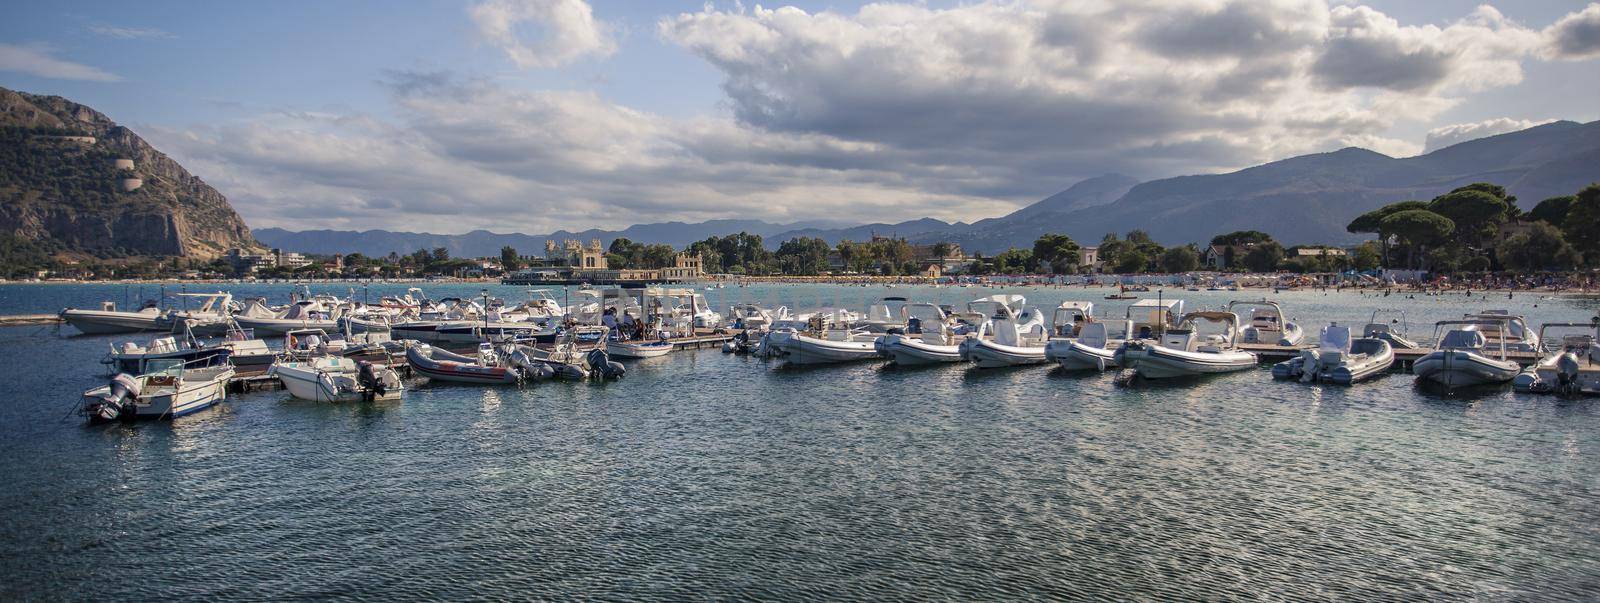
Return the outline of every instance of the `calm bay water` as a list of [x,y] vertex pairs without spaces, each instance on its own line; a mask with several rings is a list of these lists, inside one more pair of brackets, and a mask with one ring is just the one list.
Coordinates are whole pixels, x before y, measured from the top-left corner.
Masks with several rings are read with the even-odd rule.
[[[1565,400],[1492,388],[1449,394],[1421,388],[1398,372],[1349,389],[1273,382],[1266,368],[1209,379],[1118,387],[1110,374],[1066,374],[1048,367],[973,372],[959,366],[897,371],[874,363],[795,369],[711,349],[633,363],[625,380],[603,384],[542,383],[514,389],[415,384],[397,403],[333,405],[295,401],[280,391],[237,395],[218,408],[172,422],[88,427],[68,413],[80,392],[103,382],[97,361],[114,337],[66,337],[38,327],[0,329],[0,505],[0,561],[7,569],[0,598],[140,599],[161,598],[738,598],[979,599],[1061,597],[1347,599],[1351,598],[1593,600],[1600,591],[1600,398]],[[1594,300],[1366,297],[1293,291],[1276,297],[1311,331],[1330,320],[1360,324],[1377,307],[1405,309],[1418,336],[1433,322],[1483,308],[1511,308],[1533,322],[1587,320],[1600,309]],[[992,290],[768,285],[707,292],[719,309],[742,297],[799,304],[860,303],[888,294],[957,304]],[[123,286],[0,285],[0,313],[47,312],[124,297]],[[1067,298],[1096,300],[1103,315],[1121,316],[1123,305],[1099,300],[1105,290],[1013,288],[1043,307]],[[1214,306],[1247,293],[1169,292],[1197,305]],[[286,299],[287,285],[232,286],[233,291]],[[427,287],[430,295],[478,295],[479,286]],[[515,300],[519,288],[492,286],[491,293]]]

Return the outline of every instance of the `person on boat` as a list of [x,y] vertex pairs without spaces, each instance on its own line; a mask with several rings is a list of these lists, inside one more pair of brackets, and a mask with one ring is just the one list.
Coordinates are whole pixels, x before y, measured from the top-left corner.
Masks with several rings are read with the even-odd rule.
[[609,308],[604,310],[602,318],[602,325],[613,331],[616,331],[618,326],[617,320],[615,314],[615,309]]
[[621,332],[624,339],[631,339],[636,331],[636,326],[637,322],[630,313],[624,311],[621,320]]

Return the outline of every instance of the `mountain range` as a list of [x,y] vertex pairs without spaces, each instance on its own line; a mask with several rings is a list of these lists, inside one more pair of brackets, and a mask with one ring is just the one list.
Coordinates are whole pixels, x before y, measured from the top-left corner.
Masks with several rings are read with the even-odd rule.
[[744,220],[636,225],[621,231],[558,232],[547,235],[500,235],[479,230],[459,236],[415,233],[257,230],[255,235],[266,244],[308,252],[404,253],[423,247],[447,247],[454,253],[477,256],[497,254],[501,244],[529,250],[542,249],[544,240],[568,238],[609,240],[621,236],[640,242],[682,245],[711,236],[745,232],[761,235],[770,248],[796,236],[820,237],[834,244],[841,239],[864,240],[875,234],[905,237],[915,243],[954,242],[967,250],[993,254],[1011,247],[1027,247],[1040,235],[1051,232],[1068,234],[1081,243],[1094,244],[1107,233],[1143,229],[1163,244],[1203,243],[1217,234],[1239,230],[1262,230],[1286,244],[1349,244],[1363,239],[1345,231],[1345,225],[1358,215],[1397,200],[1428,199],[1470,182],[1490,182],[1505,186],[1525,210],[1548,197],[1571,194],[1600,178],[1600,122],[1557,121],[1515,132],[1464,142],[1415,157],[1395,158],[1358,147],[1300,156],[1223,174],[1182,176],[1141,182],[1121,174],[1109,174],[1084,180],[1061,192],[1003,216],[966,223],[947,223],[930,217],[902,222],[841,227],[827,224],[781,224]]

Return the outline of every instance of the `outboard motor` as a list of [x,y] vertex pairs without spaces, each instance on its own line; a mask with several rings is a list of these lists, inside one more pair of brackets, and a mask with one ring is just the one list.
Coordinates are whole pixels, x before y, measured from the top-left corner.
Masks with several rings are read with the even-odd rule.
[[621,378],[624,374],[626,369],[622,364],[610,360],[608,354],[602,349],[595,349],[586,354],[585,359],[592,369],[603,379],[614,379]]
[[367,398],[385,395],[389,385],[378,373],[377,369],[371,362],[361,361],[358,365],[358,384],[368,392]]
[[1308,349],[1301,352],[1301,370],[1300,381],[1304,383],[1309,383],[1315,381],[1319,376],[1321,369],[1321,355],[1319,351],[1315,349]]
[[1557,376],[1556,392],[1560,395],[1573,395],[1579,393],[1581,387],[1578,381],[1580,365],[1577,355],[1571,351],[1559,356],[1556,362]]
[[97,418],[108,421],[115,420],[124,415],[128,418],[132,418],[134,401],[140,394],[142,389],[139,380],[135,377],[126,373],[120,373],[112,378],[109,384],[109,390],[106,395],[100,398],[100,402],[89,409]]

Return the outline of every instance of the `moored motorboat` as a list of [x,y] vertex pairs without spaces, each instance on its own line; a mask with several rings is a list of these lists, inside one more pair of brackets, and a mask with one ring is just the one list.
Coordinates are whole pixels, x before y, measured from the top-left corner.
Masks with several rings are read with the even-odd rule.
[[1408,338],[1408,324],[1404,311],[1378,309],[1374,311],[1369,321],[1362,330],[1362,337],[1381,339],[1389,343],[1392,349],[1418,349],[1422,347]]
[[1249,309],[1250,314],[1249,323],[1241,328],[1241,343],[1289,347],[1298,347],[1304,339],[1303,330],[1298,324],[1288,320],[1280,304],[1265,299],[1256,301],[1235,301],[1228,304],[1227,311],[1237,313],[1236,307],[1242,306]]
[[319,402],[385,401],[399,399],[405,388],[396,370],[386,365],[362,362],[338,356],[324,355],[302,360],[284,360],[273,365],[269,373],[279,378],[292,397]]
[[855,329],[843,330],[835,329],[820,331],[796,331],[792,330],[776,331],[770,334],[768,341],[787,363],[797,365],[822,364],[859,361],[880,358],[875,344],[879,334]]
[[[1231,312],[1214,312],[1191,312],[1184,316],[1177,326],[1164,332],[1158,340],[1131,340],[1120,347],[1115,355],[1117,364],[1144,378],[1166,378],[1232,372],[1250,369],[1258,363],[1255,354],[1241,350],[1237,346],[1239,317]],[[1201,334],[1198,328],[1201,322],[1222,325],[1224,331],[1219,334]]]
[[1434,350],[1413,363],[1412,370],[1419,380],[1431,381],[1450,388],[1508,382],[1514,379],[1521,370],[1521,365],[1510,358],[1510,352],[1523,351],[1532,353],[1537,351],[1537,337],[1529,333],[1521,318],[1499,313],[1470,314],[1460,320],[1442,321],[1436,324],[1436,344]]
[[231,366],[224,365],[195,368],[186,367],[183,361],[175,359],[155,360],[146,365],[147,372],[136,376],[125,373],[116,375],[108,385],[85,392],[78,412],[93,421],[148,419],[169,419],[193,413],[216,404],[226,397],[226,386],[236,370]]
[[1297,379],[1303,382],[1319,382],[1348,385],[1382,374],[1394,364],[1394,354],[1390,343],[1383,339],[1367,337],[1352,339],[1350,328],[1332,324],[1321,330],[1318,348],[1303,351],[1300,356],[1274,364],[1273,375],[1275,379]]
[[1586,332],[1564,334],[1560,339],[1560,347],[1520,373],[1513,380],[1514,390],[1535,393],[1554,393],[1559,395],[1600,394],[1600,320],[1589,323],[1547,323],[1542,325],[1538,335],[1541,342],[1552,342],[1548,329],[1582,329]]
[[980,368],[996,368],[1045,363],[1044,352],[1049,333],[1037,308],[1028,305],[1015,312],[1009,305],[998,305],[990,320],[983,325],[977,336],[962,342],[960,350],[963,358]]
[[1117,366],[1116,351],[1127,340],[1157,338],[1169,328],[1173,327],[1182,313],[1184,303],[1181,299],[1142,299],[1129,306],[1121,323],[1121,332],[1118,339],[1111,339],[1111,323],[1099,322],[1089,322],[1078,328],[1078,336],[1072,339],[1054,339],[1046,345],[1045,355],[1047,360],[1058,363],[1064,370],[1104,370]]
[[473,356],[458,354],[426,344],[409,345],[406,350],[407,362],[415,374],[426,377],[433,381],[441,381],[490,385],[515,384],[523,379],[522,372],[495,351],[493,344],[480,344],[477,354]]
[[962,361],[960,350],[961,343],[973,334],[972,325],[965,321],[951,318],[937,305],[926,303],[911,303],[903,307],[908,320],[904,329],[890,332],[879,339],[877,345],[879,353],[900,366],[909,366],[957,362]]
[[146,331],[165,331],[170,329],[170,324],[164,322],[162,311],[153,303],[137,311],[118,311],[114,302],[104,302],[100,310],[89,310],[70,308],[62,310],[58,315],[61,320],[85,334],[93,335],[131,333]]

